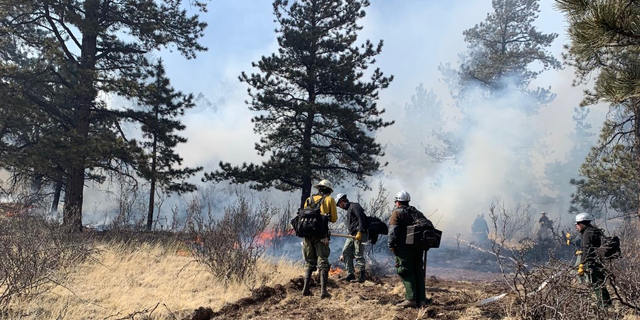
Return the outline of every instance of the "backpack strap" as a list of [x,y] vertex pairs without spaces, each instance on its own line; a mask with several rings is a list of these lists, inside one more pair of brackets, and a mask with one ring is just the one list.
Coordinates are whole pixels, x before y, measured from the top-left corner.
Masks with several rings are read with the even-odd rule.
[[327,195],[321,196],[321,197],[317,202],[312,200],[314,195],[311,195],[307,200],[307,206],[310,206],[310,208],[315,208],[320,204],[324,201],[323,200],[327,197]]
[[419,217],[417,215],[417,209],[416,209],[412,206],[410,206],[405,209],[405,211],[406,209],[412,218],[413,219],[413,223],[416,223],[419,219]]

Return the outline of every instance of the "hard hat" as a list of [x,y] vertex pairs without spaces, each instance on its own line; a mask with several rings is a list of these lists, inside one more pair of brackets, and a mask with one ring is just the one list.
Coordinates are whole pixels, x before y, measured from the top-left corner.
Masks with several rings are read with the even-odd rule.
[[403,190],[402,190],[398,192],[395,197],[395,201],[398,201],[407,202],[411,200],[410,194],[407,192]]
[[338,193],[335,198],[336,202],[338,202],[344,197],[346,201],[346,194],[340,193]]
[[583,212],[578,214],[577,213],[575,220],[576,223],[584,221],[591,221],[592,219],[589,213]]
[[546,212],[544,211],[541,212],[542,215],[546,215]]
[[319,188],[317,187],[325,187],[330,189],[333,190],[333,188],[331,182],[325,179],[326,180],[322,180],[313,187]]

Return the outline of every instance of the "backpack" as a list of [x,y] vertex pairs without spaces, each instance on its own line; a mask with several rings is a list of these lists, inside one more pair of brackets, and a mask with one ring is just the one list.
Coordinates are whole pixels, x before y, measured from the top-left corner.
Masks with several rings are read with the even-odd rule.
[[369,236],[369,240],[371,244],[376,244],[379,235],[381,234],[388,235],[388,228],[386,224],[379,218],[371,216],[370,218],[368,215],[367,220],[368,228],[367,228]]
[[413,223],[407,226],[406,240],[405,243],[411,247],[418,249],[425,250],[432,248],[439,248],[442,232],[442,231],[436,229],[431,222],[423,214],[413,207],[409,207],[408,210],[413,219]]
[[615,259],[621,256],[620,241],[619,237],[616,236],[610,237],[604,235],[602,230],[600,230],[599,233],[601,240],[601,245],[596,250],[596,254],[603,260],[610,260]]
[[312,197],[307,198],[307,208],[300,208],[297,213],[296,217],[291,220],[291,224],[295,232],[297,237],[323,237],[328,235],[328,216],[321,215],[320,208],[320,204],[322,203],[326,196],[322,196],[317,202],[312,202]]

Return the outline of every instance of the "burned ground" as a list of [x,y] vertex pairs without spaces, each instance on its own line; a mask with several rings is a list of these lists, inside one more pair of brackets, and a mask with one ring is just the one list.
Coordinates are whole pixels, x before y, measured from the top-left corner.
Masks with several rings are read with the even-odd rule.
[[[329,292],[333,295],[330,299],[319,299],[318,275],[314,274],[312,285],[313,296],[305,297],[301,295],[303,277],[293,278],[288,284],[271,287],[263,286],[253,291],[252,295],[225,306],[216,311],[201,308],[185,319],[305,319],[309,320],[330,319],[414,319],[418,318],[457,319],[501,319],[503,313],[499,305],[491,305],[476,307],[475,303],[481,300],[504,292],[505,288],[498,281],[480,280],[472,282],[448,280],[432,276],[427,279],[426,285],[427,295],[433,302],[425,309],[399,309],[393,305],[402,300],[404,291],[398,276],[369,277],[365,283],[351,283],[343,281],[344,274],[330,276]],[[453,270],[450,276],[455,277],[460,270]],[[470,276],[469,271],[464,271]]]

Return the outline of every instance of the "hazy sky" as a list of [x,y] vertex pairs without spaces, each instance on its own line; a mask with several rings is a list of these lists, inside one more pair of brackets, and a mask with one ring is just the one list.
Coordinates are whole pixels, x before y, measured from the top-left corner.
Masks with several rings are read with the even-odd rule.
[[[176,52],[163,52],[159,55],[165,60],[168,74],[175,88],[184,92],[201,93],[216,106],[212,108],[189,111],[184,120],[188,127],[184,134],[190,141],[178,148],[186,163],[191,166],[202,165],[208,171],[217,169],[217,164],[221,159],[235,164],[260,161],[253,147],[258,138],[254,133],[250,119],[252,115],[244,101],[248,99],[245,86],[236,79],[241,71],[252,72],[251,63],[275,51],[277,47],[271,0],[214,0],[209,3],[209,12],[201,16],[209,25],[201,42],[210,49],[198,55],[197,59],[186,60]],[[438,67],[442,62],[457,65],[458,54],[466,49],[461,32],[484,20],[491,7],[491,0],[372,0],[366,16],[361,22],[364,28],[359,34],[360,39],[384,40],[384,47],[376,65],[387,75],[394,75],[395,79],[388,89],[381,93],[379,106],[388,110],[383,118],[399,120],[404,115],[404,107],[421,82],[428,89],[432,88],[447,107],[452,107],[447,88],[442,82]],[[583,88],[572,88],[573,72],[569,68],[558,71],[549,71],[541,75],[533,85],[550,86],[558,95],[554,102],[542,108],[539,115],[533,119],[535,127],[546,135],[546,140],[553,150],[549,156],[535,160],[541,164],[563,158],[569,145],[565,135],[573,129],[572,110],[581,101]],[[392,176],[384,178],[391,193],[404,189],[413,194],[417,204],[426,210],[451,213],[462,211],[455,202],[464,197],[473,197],[480,190],[484,191],[482,201],[473,207],[488,205],[486,200],[500,194],[501,185],[495,185],[496,191],[480,181],[470,186],[468,181],[457,180],[441,190],[431,190],[429,195],[423,195],[431,177],[420,177],[420,182],[406,180],[402,177]],[[559,36],[550,49],[557,58],[561,59],[562,46],[567,42],[565,33],[566,23],[562,14],[555,9],[551,0],[542,0],[540,16],[536,24],[542,32],[558,32]],[[378,132],[379,141],[386,145],[402,138],[393,126]],[[485,167],[482,160],[467,170],[486,175],[494,166]],[[604,109],[599,107],[600,112],[592,112],[592,120],[596,126],[600,123]],[[441,220],[446,225],[458,216],[450,214]],[[391,162],[385,173],[393,172],[395,164]],[[464,213],[466,218],[476,214]],[[453,195],[457,200],[446,199]]]

